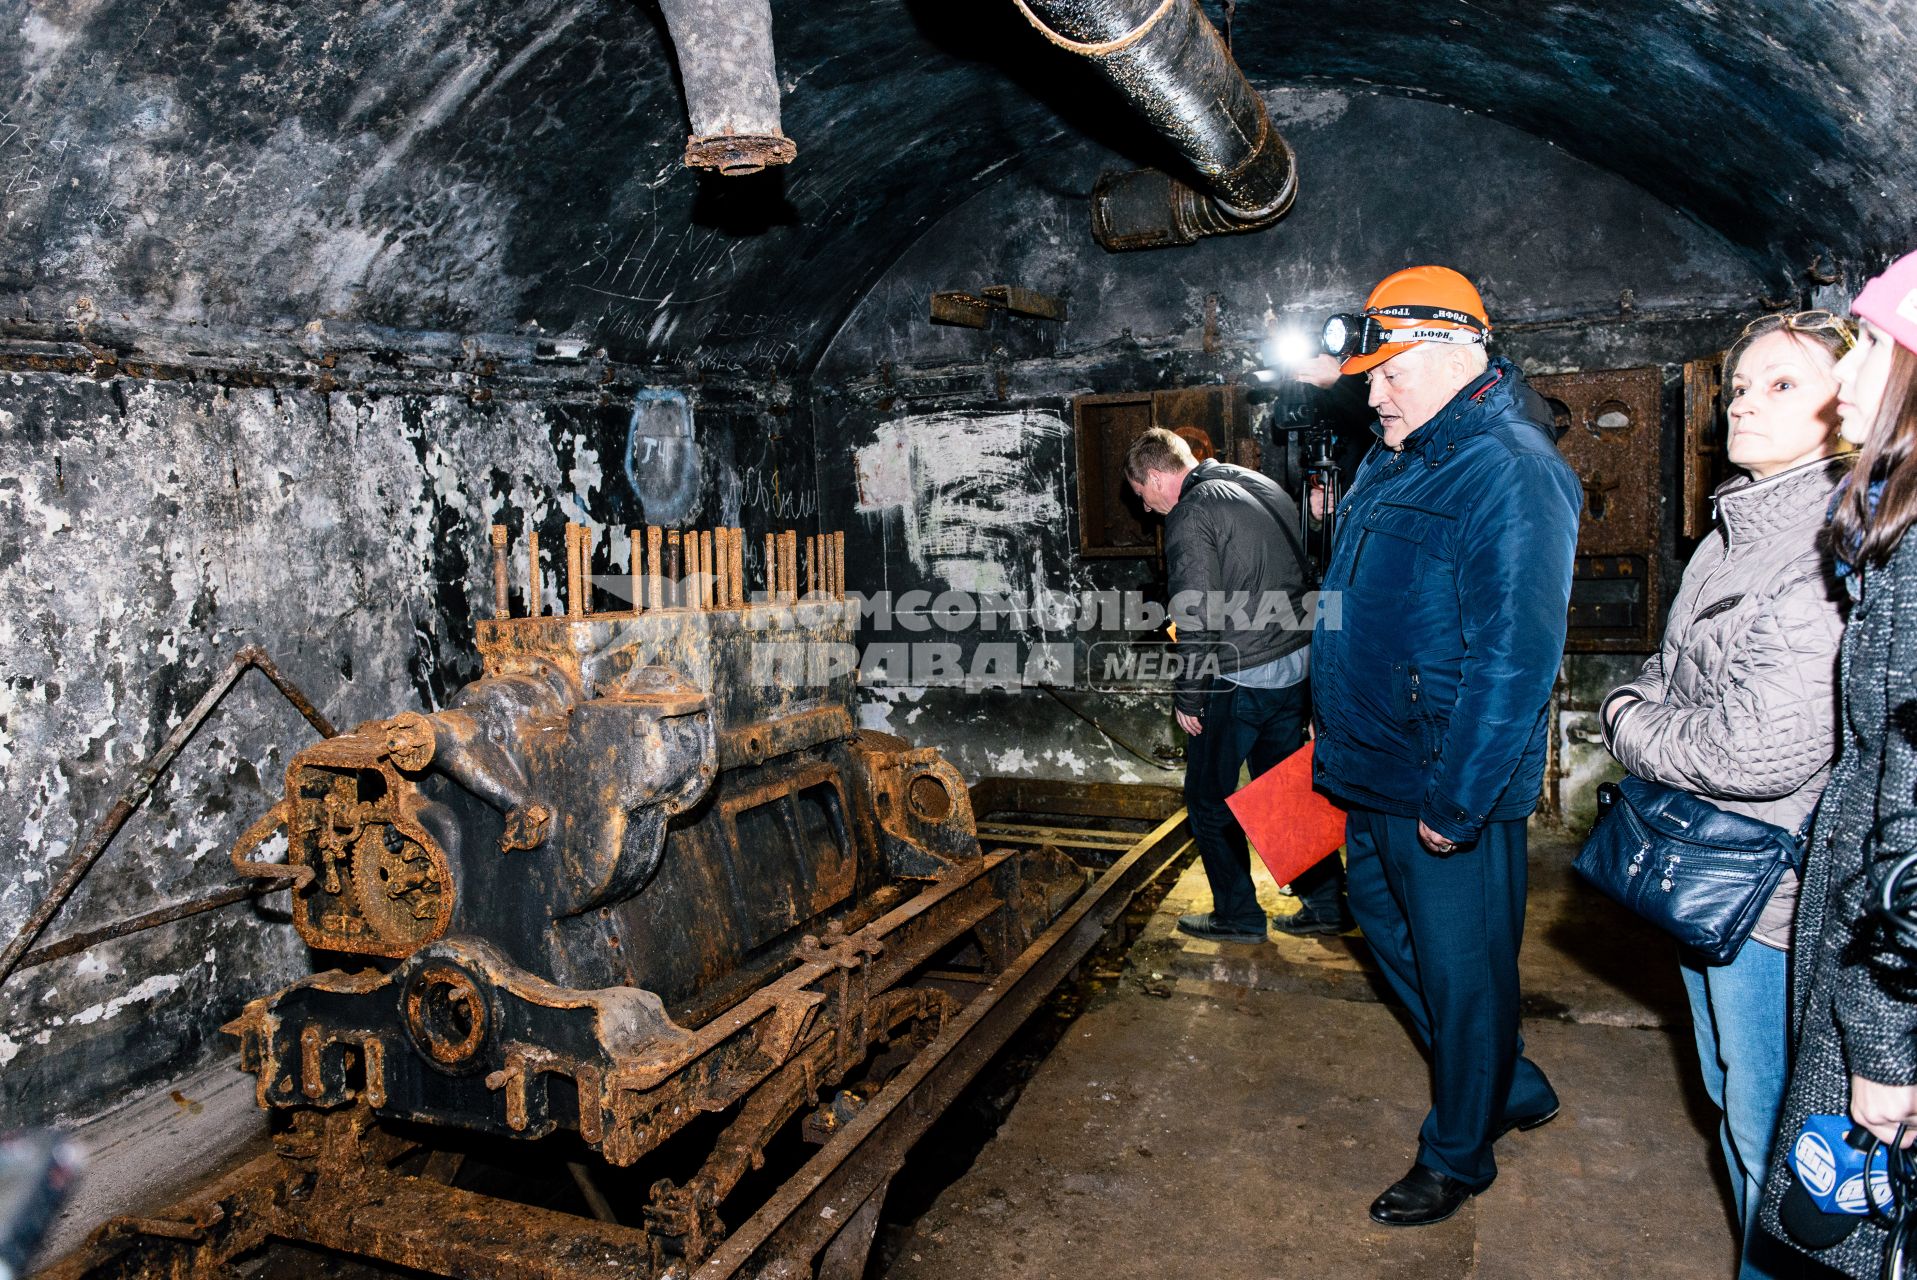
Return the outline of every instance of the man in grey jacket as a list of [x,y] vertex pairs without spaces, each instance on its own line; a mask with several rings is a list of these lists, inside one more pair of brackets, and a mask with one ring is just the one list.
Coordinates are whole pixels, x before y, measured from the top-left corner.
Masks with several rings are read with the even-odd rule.
[[[1303,746],[1310,713],[1309,668],[1311,618],[1304,604],[1305,577],[1296,503],[1262,473],[1210,460],[1196,462],[1185,441],[1172,432],[1153,428],[1134,441],[1125,460],[1128,482],[1149,510],[1165,517],[1165,544],[1181,674],[1175,690],[1175,719],[1188,736],[1185,800],[1213,897],[1213,911],[1181,918],[1180,931],[1208,940],[1259,944],[1266,939],[1267,920],[1252,887],[1248,841],[1225,803],[1247,762],[1254,778]],[[1342,901],[1342,866],[1333,856],[1294,883],[1301,911],[1270,921],[1272,927],[1297,935],[1341,932],[1350,922]]]

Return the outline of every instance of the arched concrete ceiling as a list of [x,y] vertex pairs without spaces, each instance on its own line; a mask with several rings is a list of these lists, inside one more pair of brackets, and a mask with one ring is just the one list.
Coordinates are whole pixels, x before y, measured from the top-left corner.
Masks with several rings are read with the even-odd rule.
[[1796,284],[1818,253],[1862,262],[1911,247],[1917,184],[1917,135],[1907,125],[1917,111],[1917,3],[1907,0],[1581,0],[1571,3],[1530,0],[1385,0],[1381,3],[1239,4],[1235,32],[1238,55],[1253,77],[1293,83],[1369,84],[1481,111],[1550,140],[1692,215]]
[[[800,146],[790,170],[739,181],[696,177],[679,166],[686,118],[663,29],[649,6],[629,0],[329,0],[16,0],[1,25],[0,102],[0,333],[135,341],[301,337],[310,345],[384,343],[417,348],[428,335],[516,335],[503,343],[570,333],[627,359],[700,362],[785,374],[807,370],[860,294],[939,216],[1016,165],[1041,166],[1052,139],[1083,131],[1145,162],[1157,156],[1101,86],[1033,35],[1001,0],[779,0],[774,9],[787,132]],[[1315,4],[1238,0],[1233,36],[1254,82],[1348,85],[1428,96],[1517,124],[1631,180],[1727,236],[1785,286],[1819,250],[1868,261],[1907,239],[1917,142],[1891,123],[1917,117],[1916,0],[1578,0],[1366,0]]]

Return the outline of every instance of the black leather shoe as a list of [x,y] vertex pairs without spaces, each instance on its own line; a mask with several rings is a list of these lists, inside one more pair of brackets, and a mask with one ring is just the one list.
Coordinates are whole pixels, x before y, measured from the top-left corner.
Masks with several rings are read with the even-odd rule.
[[1410,1171],[1374,1201],[1369,1212],[1372,1221],[1391,1226],[1424,1226],[1442,1222],[1453,1216],[1465,1201],[1481,1190],[1422,1165],[1414,1165]]
[[1180,917],[1177,927],[1180,932],[1208,941],[1250,944],[1263,944],[1268,941],[1264,927],[1258,927],[1254,930],[1217,924],[1211,912]]
[[1548,1111],[1527,1116],[1508,1119],[1502,1122],[1493,1135],[1493,1142],[1514,1131],[1527,1132],[1540,1128],[1549,1123],[1559,1115],[1561,1107],[1554,1105]]
[[1296,937],[1340,935],[1356,928],[1355,921],[1348,917],[1328,917],[1303,911],[1286,915],[1275,915],[1271,917],[1270,926],[1272,930]]

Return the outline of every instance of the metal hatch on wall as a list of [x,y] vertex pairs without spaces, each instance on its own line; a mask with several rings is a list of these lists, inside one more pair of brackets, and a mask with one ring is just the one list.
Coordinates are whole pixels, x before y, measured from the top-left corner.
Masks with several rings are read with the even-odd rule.
[[1124,460],[1131,443],[1146,430],[1160,426],[1184,436],[1197,455],[1256,467],[1257,461],[1252,412],[1247,389],[1237,385],[1215,385],[1167,390],[1082,395],[1073,400],[1078,492],[1079,555],[1091,558],[1150,557],[1160,553],[1162,525],[1148,518],[1125,481]]
[[[1661,627],[1663,378],[1657,367],[1541,375],[1530,380],[1564,428],[1558,447],[1579,476],[1584,492],[1566,648],[1571,652],[1648,652],[1656,649]],[[1073,401],[1078,473],[1079,555],[1089,558],[1152,557],[1160,552],[1161,525],[1147,516],[1126,484],[1123,463],[1130,443],[1151,426],[1182,431],[1202,457],[1207,446],[1214,456],[1252,467],[1258,463],[1250,400],[1243,386],[1229,385],[1170,390],[1082,395]],[[1721,450],[1710,452],[1715,393],[1687,369],[1687,412],[1685,490],[1700,496],[1685,503],[1684,536],[1696,537],[1708,523],[1708,494],[1713,465],[1721,466]]]
[[1579,475],[1585,498],[1578,536],[1566,646],[1568,652],[1648,652],[1657,648],[1661,627],[1661,504],[1662,376],[1655,367],[1536,376],[1529,383],[1545,398],[1563,431],[1558,448]]

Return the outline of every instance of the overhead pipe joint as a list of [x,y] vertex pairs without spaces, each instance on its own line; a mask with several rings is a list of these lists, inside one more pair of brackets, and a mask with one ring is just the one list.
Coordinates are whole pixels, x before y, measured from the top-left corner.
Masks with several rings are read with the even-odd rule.
[[684,161],[688,167],[715,170],[724,176],[742,176],[794,160],[797,145],[781,131],[779,90],[772,39],[770,0],[659,0],[675,47],[691,125]]
[[1254,230],[1274,224],[1290,209],[1297,192],[1297,164],[1289,146],[1272,125],[1266,107],[1195,0],[1013,0],[1023,14],[1051,43],[1087,59],[1189,162],[1203,189],[1154,170],[1104,174],[1093,190],[1093,233],[1102,246],[1113,251],[1190,244],[1201,236]]

